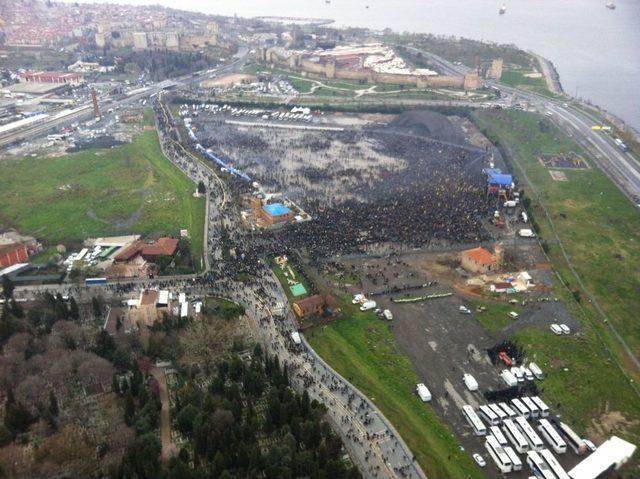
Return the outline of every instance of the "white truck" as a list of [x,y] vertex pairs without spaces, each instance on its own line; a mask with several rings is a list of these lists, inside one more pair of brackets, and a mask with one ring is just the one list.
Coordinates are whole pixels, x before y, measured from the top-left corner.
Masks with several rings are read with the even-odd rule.
[[532,229],[521,229],[517,232],[520,237],[527,238],[533,238],[536,236]]
[[297,345],[301,344],[301,338],[299,332],[295,331],[294,330],[291,334],[291,338],[293,342]]
[[369,300],[365,300],[360,307],[360,311],[367,311],[375,309],[377,307],[377,303],[375,301]]
[[390,321],[393,319],[393,315],[391,311],[389,309],[385,309],[382,313],[383,317],[388,321]]
[[418,395],[423,402],[429,402],[432,398],[432,397],[431,393],[424,383],[419,383],[418,385],[417,383],[416,391]]

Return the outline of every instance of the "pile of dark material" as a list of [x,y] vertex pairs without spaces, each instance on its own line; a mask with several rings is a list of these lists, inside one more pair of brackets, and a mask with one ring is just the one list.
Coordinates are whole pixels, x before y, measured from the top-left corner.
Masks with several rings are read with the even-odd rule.
[[97,148],[100,149],[109,148],[119,146],[125,144],[125,142],[116,139],[110,135],[101,136],[86,140],[76,142],[74,146],[66,149],[66,152],[71,153],[82,151],[84,150]]
[[488,349],[487,352],[493,364],[496,365],[500,364],[504,365],[503,361],[499,357],[500,352],[505,352],[514,363],[520,365],[525,355],[524,350],[516,344],[509,340],[505,340]]
[[427,137],[446,142],[456,143],[460,144],[464,143],[464,136],[461,130],[453,125],[446,116],[436,112],[421,110],[405,112],[388,124],[390,128],[403,132],[408,132],[417,135]]
[[510,387],[498,390],[489,390],[483,393],[485,399],[489,402],[507,402],[512,399],[524,396],[535,396],[539,395],[537,384],[531,381],[526,381],[516,386]]

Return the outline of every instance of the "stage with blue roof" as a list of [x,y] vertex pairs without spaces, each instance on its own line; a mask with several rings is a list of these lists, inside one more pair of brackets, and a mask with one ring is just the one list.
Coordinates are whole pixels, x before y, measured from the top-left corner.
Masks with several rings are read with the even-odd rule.
[[274,203],[268,204],[263,206],[263,209],[269,214],[273,216],[280,216],[290,214],[291,210],[285,205],[281,203]]

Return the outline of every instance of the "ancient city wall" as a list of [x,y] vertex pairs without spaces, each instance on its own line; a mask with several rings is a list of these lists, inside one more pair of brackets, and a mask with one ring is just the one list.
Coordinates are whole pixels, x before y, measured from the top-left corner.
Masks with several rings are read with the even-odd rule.
[[280,56],[276,49],[266,49],[260,52],[261,60],[298,71],[321,75],[326,77],[361,82],[404,85],[420,88],[434,88],[447,87],[471,89],[481,88],[481,82],[475,73],[464,76],[429,76],[396,74],[365,71],[358,71],[342,68],[336,68],[335,62],[329,62],[323,64],[305,59],[298,55],[288,57]]

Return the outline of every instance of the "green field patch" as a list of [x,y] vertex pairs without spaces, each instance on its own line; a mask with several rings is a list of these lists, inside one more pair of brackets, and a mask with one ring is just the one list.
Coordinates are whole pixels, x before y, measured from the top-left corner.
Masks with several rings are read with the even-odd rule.
[[330,364],[376,404],[398,431],[416,457],[428,478],[466,478],[485,477],[473,462],[468,453],[461,451],[457,439],[442,423],[430,406],[421,402],[414,392],[417,383],[421,382],[409,359],[400,351],[388,323],[380,320],[371,312],[361,312],[346,298],[342,298],[344,317],[329,324],[309,331],[307,337],[313,348]]
[[181,229],[187,229],[191,238],[191,250],[195,258],[202,258],[205,208],[205,200],[192,197],[196,185],[162,155],[155,131],[148,131],[136,137],[131,144],[104,150],[88,150],[59,157],[48,158],[39,156],[0,162],[0,224],[15,227],[23,233],[33,235],[50,245],[58,243],[79,243],[89,237],[138,233],[146,236],[177,235]]

